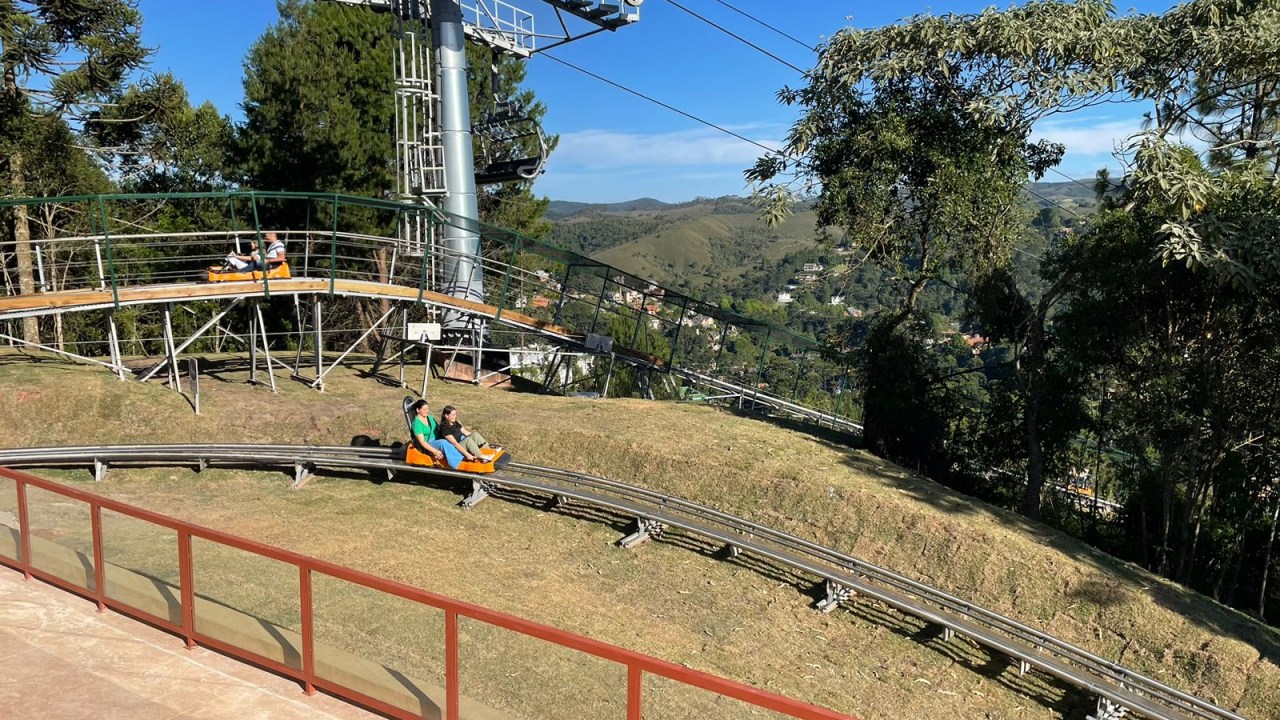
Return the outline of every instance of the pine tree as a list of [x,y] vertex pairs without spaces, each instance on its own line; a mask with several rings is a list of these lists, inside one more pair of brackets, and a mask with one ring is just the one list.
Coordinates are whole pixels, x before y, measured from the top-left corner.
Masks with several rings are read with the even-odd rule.
[[[140,40],[141,17],[133,0],[9,0],[0,4],[0,70],[3,74],[3,86],[0,90],[0,144],[5,147],[7,192],[18,197],[28,194],[29,163],[36,162],[24,140],[48,136],[47,132],[31,130],[32,123],[60,123],[65,118],[83,122],[98,101],[120,88],[129,74],[143,66],[149,53]],[[28,212],[25,206],[15,206],[13,213],[13,243],[21,294],[34,293],[35,287]],[[22,327],[25,341],[39,343],[39,329],[35,318],[26,318]]]

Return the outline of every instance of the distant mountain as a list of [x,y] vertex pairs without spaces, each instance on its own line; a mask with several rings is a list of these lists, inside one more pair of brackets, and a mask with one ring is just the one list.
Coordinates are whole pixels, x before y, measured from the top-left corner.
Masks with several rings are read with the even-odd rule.
[[575,212],[557,217],[547,213],[553,224],[550,240],[554,243],[668,287],[694,290],[713,285],[732,285],[751,272],[779,263],[786,257],[817,246],[813,212],[800,210],[778,228],[770,228],[758,217],[759,209],[743,198],[730,196],[713,199],[701,199],[673,205],[646,199],[608,205],[562,203],[562,211],[577,207]]
[[1043,182],[1030,184],[1025,188],[1032,201],[1039,209],[1056,205],[1092,213],[1098,204],[1093,187],[1093,179],[1049,183]]
[[569,217],[583,212],[592,213],[623,213],[638,210],[656,210],[666,208],[672,205],[652,198],[641,198],[633,200],[613,203],[588,203],[554,200],[550,202],[546,212],[546,217],[550,220],[557,220]]
[[[843,262],[820,247],[812,200],[798,204],[793,215],[777,227],[770,228],[759,218],[760,209],[744,197],[728,196],[717,198],[700,198],[682,203],[667,203],[649,198],[606,204],[551,201],[547,215],[552,224],[550,242],[668,287],[695,293],[767,295],[783,288],[788,278],[797,276],[805,263]],[[1034,183],[1026,187],[1028,204],[1045,218],[1039,221],[1057,226],[1078,221],[1097,210],[1091,180],[1050,183]]]

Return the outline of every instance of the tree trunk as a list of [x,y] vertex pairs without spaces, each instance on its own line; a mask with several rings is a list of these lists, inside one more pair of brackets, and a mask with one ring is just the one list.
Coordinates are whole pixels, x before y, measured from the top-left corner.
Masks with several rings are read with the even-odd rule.
[[1243,546],[1249,524],[1252,519],[1252,514],[1256,504],[1249,504],[1239,526],[1241,530],[1237,533],[1227,557],[1223,563],[1213,588],[1212,595],[1215,601],[1222,602],[1224,584],[1229,573],[1232,579],[1226,595],[1228,603],[1234,594],[1243,557]]
[[[14,248],[16,257],[19,283],[19,295],[34,295],[36,291],[34,269],[34,252],[31,244],[29,214],[27,205],[14,205]],[[25,193],[25,179],[23,173],[23,158],[21,152],[15,151],[10,157],[10,186],[14,197],[23,197]],[[40,344],[38,318],[31,316],[23,318],[23,338],[26,342]]]
[[1173,496],[1177,473],[1175,464],[1176,456],[1171,441],[1166,440],[1160,454],[1161,458],[1162,484],[1160,543],[1157,559],[1158,572],[1162,575],[1167,577],[1170,569],[1169,564],[1171,556],[1169,550],[1171,528],[1173,521]]
[[1039,430],[1039,419],[1042,396],[1041,372],[1043,357],[1042,328],[1037,325],[1029,329],[1022,365],[1023,387],[1023,421],[1024,439],[1027,455],[1027,482],[1020,512],[1029,519],[1039,519],[1043,490],[1043,451]]
[[1042,441],[1039,431],[1039,419],[1044,393],[1044,376],[1048,350],[1045,333],[1048,312],[1065,287],[1066,279],[1072,276],[1069,272],[1048,291],[1036,305],[1035,312],[1028,317],[1025,347],[1019,363],[1024,379],[1023,393],[1024,397],[1023,422],[1028,464],[1027,471],[1027,484],[1021,508],[1022,514],[1031,519],[1039,519],[1044,481],[1044,459]]
[[[1280,519],[1280,498],[1274,501],[1275,506],[1273,510],[1270,531],[1264,555],[1261,584],[1258,601],[1257,615],[1260,620],[1266,622],[1265,616],[1267,595],[1267,583],[1270,572],[1272,553],[1277,532],[1277,526]],[[1273,487],[1272,493],[1280,492],[1280,488]]]
[[[16,256],[19,279],[19,293],[26,295],[34,294],[35,289],[33,253],[30,241],[30,227],[27,206],[17,204],[14,208],[14,248]],[[10,191],[13,197],[23,198],[26,193],[22,152],[15,148],[9,157]],[[23,106],[17,82],[16,70],[13,66],[4,67],[4,91],[11,106],[20,110]],[[25,317],[23,321],[23,339],[31,343],[40,343],[38,320],[36,317]]]

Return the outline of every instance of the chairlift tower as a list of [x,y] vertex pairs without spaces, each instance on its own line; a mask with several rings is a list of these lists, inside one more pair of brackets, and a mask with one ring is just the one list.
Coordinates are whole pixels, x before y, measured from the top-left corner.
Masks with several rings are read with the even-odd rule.
[[[501,52],[523,57],[604,31],[612,31],[638,21],[641,0],[522,0],[556,21],[559,31],[540,35],[535,28],[535,13],[502,0],[329,0],[389,13],[396,18],[395,95],[396,200],[439,208],[450,216],[442,227],[435,273],[443,293],[482,303],[484,296],[480,250],[473,127],[469,103],[466,45],[467,37]],[[430,225],[425,218],[406,213],[398,234],[404,250],[414,255],[430,251]],[[541,171],[544,156],[506,163],[504,168],[481,174],[481,181],[499,182],[511,179],[534,179]],[[467,327],[465,318],[446,318],[446,328],[461,330]],[[502,125],[502,119],[488,125]]]

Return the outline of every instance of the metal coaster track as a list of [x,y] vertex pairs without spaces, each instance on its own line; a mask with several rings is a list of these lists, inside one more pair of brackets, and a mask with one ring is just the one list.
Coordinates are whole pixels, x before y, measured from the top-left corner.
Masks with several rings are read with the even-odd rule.
[[1118,719],[1128,714],[1159,720],[1244,720],[1241,716],[1002,615],[899,574],[789,534],[687,500],[598,476],[515,462],[502,472],[484,476],[407,465],[395,459],[396,449],[385,447],[212,444],[204,445],[146,445],[31,448],[0,450],[0,467],[94,467],[95,479],[102,480],[109,466],[176,466],[257,468],[293,467],[296,487],[301,487],[318,468],[377,471],[393,474],[416,474],[471,481],[473,491],[462,504],[468,508],[488,495],[508,488],[548,496],[554,503],[577,502],[636,519],[636,531],[619,541],[623,547],[633,547],[672,528],[725,546],[732,556],[745,553],[777,563],[822,582],[827,594],[817,607],[828,612],[855,595],[863,595],[941,629],[945,641],[959,634],[977,644],[1011,658],[1023,673],[1034,669],[1079,688],[1097,698],[1096,720]]

